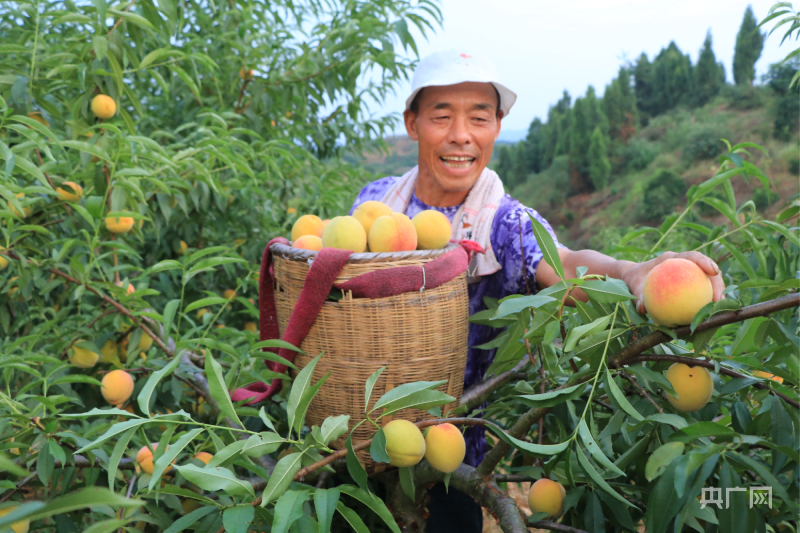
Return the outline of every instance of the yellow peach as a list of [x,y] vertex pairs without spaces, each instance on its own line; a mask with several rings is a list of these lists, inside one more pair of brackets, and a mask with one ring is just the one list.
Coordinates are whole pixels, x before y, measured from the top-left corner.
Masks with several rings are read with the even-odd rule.
[[297,219],[292,228],[291,233],[291,240],[295,241],[301,237],[307,235],[313,235],[321,238],[323,229],[322,221],[317,215],[303,215]]
[[425,458],[432,467],[441,472],[448,473],[455,471],[463,461],[466,450],[464,437],[460,430],[455,426],[448,423],[444,423],[429,428],[425,436]]
[[213,457],[213,455],[207,452],[200,452],[196,454],[195,459],[201,460],[204,464],[208,465],[211,460]]
[[131,217],[106,217],[105,222],[106,228],[113,233],[119,234],[127,232],[131,230],[134,224],[134,219]]
[[187,243],[181,239],[179,247],[179,254],[182,255],[187,251],[189,247]]
[[452,227],[448,218],[441,212],[434,210],[425,210],[414,216],[412,220],[417,234],[418,239],[417,248],[421,250],[442,248],[449,243],[452,233]]
[[[0,253],[0,271],[5,269],[8,265],[9,261],[4,254]],[[0,246],[0,252],[2,252],[7,251],[5,247]]]
[[394,212],[390,207],[383,203],[378,201],[371,200],[362,203],[354,210],[352,216],[360,222],[364,228],[366,234],[369,235],[370,229],[375,220],[380,217],[390,215]]
[[313,235],[304,235],[293,242],[292,246],[296,248],[314,251],[320,251],[323,247],[321,238]]
[[773,375],[773,374],[763,371],[756,371],[753,375],[760,378],[772,380],[777,382],[782,385],[784,380],[782,377]]
[[648,313],[655,323],[663,326],[672,327],[690,324],[694,317],[700,309],[712,301],[713,292],[710,280],[703,270],[695,263],[685,259],[676,258],[667,260],[653,268],[645,279],[643,291],[643,301]]
[[75,202],[79,201],[82,197],[83,191],[82,187],[78,184],[74,182],[70,181],[64,181],[61,187],[56,188],[56,191],[63,200],[71,202]]
[[386,450],[390,458],[390,464],[394,466],[403,467],[413,466],[421,461],[425,454],[426,448],[426,441],[418,427],[409,421],[402,419],[396,419],[386,424],[383,428],[386,439]]
[[90,350],[77,346],[73,346],[72,353],[69,357],[69,361],[75,366],[81,368],[90,368],[95,366],[99,359],[99,354]]
[[258,333],[258,329],[257,325],[253,322],[249,322],[245,324],[244,329],[246,331],[254,333]]
[[[13,205],[9,204],[10,211],[15,215],[21,218],[25,218],[31,214],[33,210],[33,206],[23,206],[23,213],[20,213]],[[15,195],[17,199],[22,200],[26,197],[24,193],[17,193]]]
[[150,349],[154,342],[152,337],[143,332],[142,333],[139,343],[139,350],[146,352]]
[[677,399],[670,394],[665,394],[668,400],[676,410],[685,413],[695,412],[703,408],[708,402],[714,389],[713,380],[710,374],[706,368],[698,366],[691,367],[682,363],[675,363],[666,371],[666,377],[679,397]]
[[232,289],[228,289],[224,291],[223,296],[225,299],[229,300],[233,300],[237,297],[237,293]]
[[371,227],[368,238],[369,248],[371,252],[388,252],[409,251],[417,249],[417,234],[414,225],[406,215],[401,213],[393,213],[390,215],[382,216],[375,220]]
[[367,243],[367,236],[362,225],[358,220],[351,216],[339,216],[332,219],[324,229],[322,236],[322,241],[323,247],[350,250],[356,253],[360,253],[365,251]]
[[563,512],[563,503],[566,496],[566,492],[564,488],[560,483],[546,478],[541,478],[532,485],[528,495],[528,501],[530,509],[533,513],[544,512],[554,518],[560,516]]
[[[9,527],[16,533],[28,533],[29,529],[30,521],[29,519],[25,519],[12,523]],[[18,508],[17,506],[5,507],[7,508],[0,509],[0,517],[10,514]]]
[[106,374],[102,380],[102,386],[101,391],[105,399],[111,404],[120,407],[130,398],[134,388],[134,382],[132,376],[125,371],[117,369]]
[[117,287],[124,288],[126,292],[127,296],[135,292],[135,288],[133,284],[129,282],[127,283],[127,287],[121,280],[120,282],[116,282],[114,283]]
[[197,311],[196,316],[197,320],[202,320],[202,317],[206,314],[210,312],[207,308],[202,308]]
[[[154,470],[153,454],[147,446],[143,446],[137,453],[136,457],[136,461],[145,473],[152,474]],[[152,451],[157,451],[158,444],[156,443],[151,443]],[[170,471],[172,467],[168,466],[163,473]]]
[[113,98],[103,94],[99,94],[93,98],[91,104],[91,110],[99,119],[108,119],[112,117],[116,114],[116,104]]
[[119,353],[119,346],[113,340],[109,339],[104,344],[100,351],[101,357],[101,362],[113,363],[118,361]]
[[33,111],[27,114],[28,118],[30,118],[43,125],[49,127],[50,125],[49,123],[40,111]]

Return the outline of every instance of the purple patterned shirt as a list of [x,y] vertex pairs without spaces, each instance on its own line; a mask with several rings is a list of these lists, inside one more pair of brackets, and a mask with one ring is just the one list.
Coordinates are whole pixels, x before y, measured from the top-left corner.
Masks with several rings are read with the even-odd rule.
[[[532,231],[531,222],[524,212],[526,210],[542,223],[558,244],[555,234],[548,222],[534,210],[526,207],[505,193],[492,222],[491,242],[496,258],[502,268],[494,274],[482,277],[479,281],[468,286],[470,316],[487,308],[482,298],[487,297],[498,299],[514,294],[535,293],[535,272],[543,254]],[[482,380],[495,355],[496,349],[484,350],[472,347],[489,342],[500,333],[497,329],[482,325],[470,323],[468,338],[468,354],[464,380],[464,390]],[[467,428],[465,435],[467,448],[464,462],[477,467],[487,450],[485,430],[481,425]],[[396,177],[386,177],[370,183],[363,187],[353,204],[350,213],[360,204],[369,200],[381,201],[387,190],[400,178]],[[405,213],[410,218],[422,211],[430,209],[443,212],[451,221],[460,206],[442,207],[428,206],[413,193]],[[520,238],[519,221],[522,217],[522,244]],[[529,289],[526,289],[526,276],[522,269],[525,264]],[[524,250],[525,259],[523,263],[521,250]]]

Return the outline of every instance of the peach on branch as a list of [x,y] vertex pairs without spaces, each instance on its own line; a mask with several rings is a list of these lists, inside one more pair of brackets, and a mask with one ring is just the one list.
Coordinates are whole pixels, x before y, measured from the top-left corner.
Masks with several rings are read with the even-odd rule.
[[108,119],[112,117],[116,114],[116,104],[113,98],[103,94],[99,94],[93,98],[91,104],[91,110],[99,119]]
[[[135,460],[144,472],[148,474],[152,474],[154,470],[153,453],[145,444],[137,453]],[[156,451],[158,447],[158,443],[151,443],[152,451]],[[165,473],[172,469],[171,465],[165,469]]]
[[237,294],[233,289],[228,289],[224,291],[223,296],[226,300],[233,300],[236,298]]
[[210,453],[206,452],[198,452],[194,458],[201,461],[206,465],[210,462],[213,457],[214,456]]
[[134,381],[130,374],[123,370],[117,369],[110,372],[103,377],[101,392],[106,401],[115,406],[120,407],[130,398],[134,388]]
[[667,260],[653,268],[645,279],[643,291],[643,300],[647,311],[655,323],[663,326],[672,327],[690,324],[699,310],[712,301],[713,293],[711,281],[704,271],[694,262],[679,257]]
[[417,234],[414,225],[406,215],[401,213],[393,213],[390,215],[382,216],[375,220],[371,227],[368,238],[369,247],[371,252],[386,252],[409,251],[417,249]]
[[304,235],[293,242],[292,246],[296,248],[314,251],[320,251],[323,246],[321,238],[314,235]]
[[94,367],[99,359],[100,355],[97,353],[79,346],[72,346],[72,353],[69,357],[70,362],[77,367],[82,368],[89,368]]
[[532,485],[528,495],[528,501],[530,509],[534,513],[545,512],[550,516],[556,518],[563,513],[563,503],[566,496],[566,492],[564,488],[560,483],[546,478],[541,478]]
[[[21,218],[25,218],[31,214],[34,209],[30,206],[23,206],[23,212],[18,211],[13,205],[9,204],[9,208],[12,213],[17,216]],[[14,195],[18,200],[22,200],[26,197],[24,193],[18,193]]]
[[257,325],[253,322],[247,322],[244,327],[244,331],[250,332],[253,333],[258,333],[258,329]]
[[441,472],[448,473],[455,471],[463,461],[466,450],[464,437],[460,430],[455,426],[448,423],[444,423],[429,428],[425,436],[425,458],[432,467]]
[[113,233],[118,234],[125,233],[129,232],[132,228],[134,224],[134,219],[131,217],[107,217],[105,220],[105,225],[107,229]]
[[[4,270],[7,266],[8,266],[9,262],[5,255],[1,253],[0,254],[0,271]],[[7,251],[5,247],[0,246],[0,252],[4,252]]]
[[185,254],[189,247],[187,243],[185,241],[181,240],[179,246],[179,254],[181,255]]
[[[13,523],[4,527],[9,527],[16,533],[28,533],[30,524],[30,519],[24,519]],[[12,506],[0,509],[0,517],[10,514],[18,508],[17,506]]]
[[676,410],[685,413],[695,412],[703,408],[708,402],[714,389],[713,380],[707,369],[700,366],[691,367],[682,363],[675,363],[666,371],[666,377],[679,397],[677,399],[667,392],[666,396],[668,400]]
[[378,201],[371,200],[362,203],[354,210],[352,216],[360,222],[364,228],[366,234],[369,235],[370,228],[376,219],[382,216],[390,215],[394,212],[390,207],[383,203]]
[[332,219],[330,223],[325,227],[322,236],[323,247],[327,247],[346,250],[350,250],[356,253],[360,253],[365,251],[367,242],[367,235],[362,225],[358,220],[351,216],[339,216]]
[[152,337],[147,334],[142,332],[139,343],[139,350],[145,352],[149,350],[154,342]]
[[412,222],[416,230],[418,242],[416,247],[421,250],[442,248],[449,243],[452,232],[452,226],[449,219],[441,212],[434,210],[426,210],[419,213],[413,217]]
[[110,339],[104,343],[104,344],[100,351],[101,357],[101,362],[113,363],[118,362],[119,354],[119,347],[117,343]]
[[390,458],[390,464],[399,467],[406,467],[415,465],[421,461],[425,454],[426,448],[426,441],[418,427],[409,421],[401,419],[396,419],[386,424],[383,428],[386,439],[386,451]]
[[297,219],[292,228],[291,235],[291,239],[293,242],[305,235],[313,235],[318,237],[322,237],[323,227],[322,221],[317,215],[303,215]]
[[81,199],[83,192],[82,187],[76,183],[71,181],[65,181],[62,185],[56,188],[56,191],[63,200],[71,202],[76,202]]

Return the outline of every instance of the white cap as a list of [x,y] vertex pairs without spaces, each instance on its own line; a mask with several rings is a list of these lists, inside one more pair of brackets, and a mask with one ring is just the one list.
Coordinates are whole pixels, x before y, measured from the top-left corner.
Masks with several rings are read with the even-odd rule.
[[434,53],[422,59],[417,66],[412,79],[412,92],[406,101],[406,111],[410,108],[411,103],[421,89],[428,86],[440,86],[453,85],[465,82],[483,82],[492,83],[500,95],[500,106],[503,116],[507,116],[516,99],[516,94],[503,85],[499,83],[496,69],[493,63],[484,55],[454,49]]

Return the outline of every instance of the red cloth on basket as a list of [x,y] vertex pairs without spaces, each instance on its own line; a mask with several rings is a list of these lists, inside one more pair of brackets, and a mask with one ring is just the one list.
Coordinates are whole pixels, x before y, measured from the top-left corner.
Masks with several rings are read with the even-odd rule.
[[[353,297],[380,298],[422,289],[432,289],[446,283],[468,269],[469,256],[476,251],[473,241],[460,241],[461,246],[421,266],[406,266],[374,271],[357,276],[335,286],[341,290],[352,291]],[[283,337],[284,341],[299,347],[313,325],[338,276],[352,252],[324,247],[313,259],[301,293],[291,315]],[[270,248],[273,243],[290,244],[288,240],[278,236],[267,244],[262,258],[259,291],[260,337],[261,341],[280,338],[274,294],[274,275]],[[231,399],[236,402],[248,399],[247,405],[252,405],[265,400],[281,390],[282,379],[274,379],[271,385],[259,382],[231,391]],[[264,348],[291,362],[296,352],[282,347],[276,352],[274,348]],[[267,367],[274,372],[282,373],[286,371],[286,365],[266,360]]]

